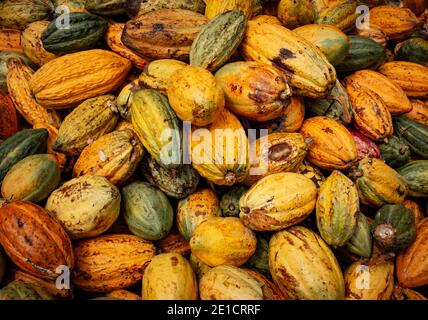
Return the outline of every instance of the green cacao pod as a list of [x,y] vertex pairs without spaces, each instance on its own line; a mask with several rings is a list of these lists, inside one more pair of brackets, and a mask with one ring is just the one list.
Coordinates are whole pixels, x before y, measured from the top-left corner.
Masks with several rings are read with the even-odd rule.
[[245,28],[245,16],[241,10],[231,10],[218,15],[202,28],[193,42],[190,52],[190,64],[194,66],[205,68],[212,72],[216,71],[220,67],[229,60],[232,55],[236,50],[243,39]]
[[342,30],[346,32],[352,30],[355,26],[355,22],[357,18],[357,1],[353,0],[349,0],[345,1],[335,1],[327,6],[319,12],[315,20],[315,24],[324,24],[333,25]]
[[353,254],[355,254],[364,258],[370,258],[372,254],[372,237],[369,224],[366,216],[362,213],[358,213],[357,218],[357,223],[354,232],[352,236],[346,244],[347,250]]
[[157,10],[162,9],[184,9],[204,14],[205,8],[205,0],[150,0],[140,1],[130,0],[126,0],[125,9],[129,16],[134,17],[139,16],[148,12]]
[[396,136],[391,136],[388,141],[379,145],[380,155],[383,160],[391,167],[396,168],[401,166],[408,162],[410,155],[410,148],[403,140]]
[[394,119],[394,127],[396,132],[404,141],[410,148],[413,153],[428,160],[428,126],[410,119],[404,116],[401,116]]
[[185,239],[189,240],[192,233],[197,226],[210,218],[222,215],[221,214],[218,197],[215,192],[210,189],[202,189],[193,193],[187,197],[179,201],[177,209],[177,214],[176,218],[178,230]]
[[350,48],[349,37],[337,27],[330,25],[308,24],[295,29],[293,31],[312,43],[318,47],[325,55],[331,64],[334,66],[338,64],[345,59],[348,54]]
[[48,131],[42,127],[38,129],[25,129],[18,132],[10,137],[0,144],[0,181],[2,181],[10,168],[21,160],[30,155],[44,152],[46,148],[46,141],[48,137]]
[[335,66],[337,71],[341,73],[350,72],[362,69],[371,68],[375,68],[381,64],[384,60],[386,56],[386,52],[384,47],[376,42],[370,38],[362,36],[355,35],[351,35],[349,38],[350,46],[348,54],[342,62]]
[[13,58],[15,57],[20,58],[29,66],[33,69],[36,69],[37,67],[26,55],[20,52],[15,52],[3,51],[5,52],[0,52],[0,92],[8,92],[7,83],[7,61],[9,58]]
[[158,163],[168,168],[176,168],[181,162],[182,149],[181,148],[181,133],[178,118],[170,106],[167,98],[163,95],[152,89],[144,89],[134,93],[131,104],[131,114],[133,127],[137,135],[145,148]]
[[335,170],[330,175],[321,185],[316,205],[317,226],[322,238],[331,246],[335,247],[343,246],[353,235],[357,221],[357,216],[359,209],[359,201],[357,188],[351,180],[339,171]]
[[85,8],[90,12],[94,14],[100,15],[113,16],[125,13],[125,8],[124,8],[126,1],[127,0],[85,0]]
[[46,203],[46,210],[60,222],[71,238],[76,239],[90,237],[94,237],[108,230],[118,217],[120,209],[121,196],[119,190],[104,177],[98,176],[85,175],[68,181],[51,193]]
[[269,249],[269,266],[272,277],[287,299],[324,300],[338,300],[344,298],[345,289],[343,275],[335,256],[325,242],[315,232],[300,226],[295,226],[288,229],[275,233],[270,240]]
[[248,189],[248,187],[241,185],[238,185],[234,186],[224,194],[223,194],[221,199],[220,202],[220,207],[222,211],[222,215],[225,217],[230,216],[235,217],[239,217],[240,209],[239,202],[241,197],[245,194]]
[[35,154],[27,157],[15,164],[8,172],[2,182],[1,189],[1,193],[4,198],[10,201],[17,200],[25,200],[37,202],[46,198],[57,186],[60,180],[60,169],[53,156],[46,154]]
[[145,182],[137,182],[128,183],[122,188],[123,204],[123,212],[128,226],[132,233],[146,240],[159,240],[163,238],[168,234],[172,227],[173,221],[173,209],[168,199],[163,192],[157,189]]
[[270,277],[269,262],[269,243],[271,236],[269,233],[256,233],[257,240],[257,244],[255,253],[251,257],[247,262],[246,266],[252,269],[254,269],[263,274]]
[[416,238],[416,228],[414,216],[411,210],[400,204],[394,205],[385,205],[377,211],[373,224],[371,226],[374,239],[382,251],[386,252],[393,251],[397,251],[405,248]]
[[159,164],[149,155],[148,155],[142,160],[140,168],[142,173],[148,182],[162,191],[169,196],[178,199],[184,198],[194,192],[199,183],[200,177],[196,170],[190,165],[184,165],[174,168],[169,169]]
[[58,28],[57,24],[57,20],[53,20],[42,33],[42,38],[43,47],[48,51],[60,55],[90,49],[95,46],[98,41],[103,35],[107,27],[108,23],[106,20],[98,16],[80,12],[73,12],[69,14],[69,28]]
[[305,98],[305,106],[307,107],[307,111],[309,115],[320,116],[325,116],[331,118],[344,124],[349,124],[352,120],[352,107],[347,91],[339,81],[336,81],[336,84],[333,88],[328,97],[324,99],[317,99]]
[[428,41],[422,38],[412,38],[398,44],[397,45],[394,50],[395,60],[408,61],[416,63],[423,65],[428,66]]
[[5,0],[0,3],[0,26],[5,27],[17,29],[24,29],[29,23],[41,20],[47,19],[49,15],[53,10],[53,6],[50,0]]
[[428,197],[428,160],[416,160],[408,163],[402,167],[397,170],[400,175],[403,176],[406,181],[409,191],[409,195],[413,197]]
[[23,282],[17,281],[13,281],[6,286],[0,289],[0,300],[53,300],[53,297],[48,293],[46,289],[32,284],[28,284]]
[[350,176],[355,180],[358,190],[360,202],[366,205],[374,207],[380,207],[385,204],[402,203],[407,195],[408,191],[407,185],[404,177],[403,177],[396,171],[390,167],[381,160],[376,158],[369,158],[367,157],[359,161],[358,165],[350,169]]

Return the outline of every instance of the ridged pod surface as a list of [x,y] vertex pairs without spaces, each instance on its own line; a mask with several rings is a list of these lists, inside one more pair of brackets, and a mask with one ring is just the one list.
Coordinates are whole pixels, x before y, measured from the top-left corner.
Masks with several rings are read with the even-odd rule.
[[292,29],[296,28],[300,26],[309,24],[313,22],[315,18],[315,9],[310,0],[297,0],[299,1],[291,0],[281,0],[278,5],[278,12],[277,14],[279,19],[285,27]]
[[160,59],[152,61],[146,66],[142,72],[139,77],[139,82],[143,85],[149,88],[155,89],[162,93],[167,94],[168,83],[173,73],[178,70],[188,65],[186,63],[178,60],[170,59]]
[[106,178],[113,184],[120,184],[125,182],[134,172],[140,160],[142,159],[144,150],[136,135],[128,129],[118,131],[114,131],[101,137],[89,145],[82,151],[73,168],[73,176],[92,175],[102,176]]
[[380,6],[370,9],[370,23],[377,26],[391,39],[395,40],[399,40],[407,37],[414,33],[419,24],[419,21],[415,14],[410,10],[406,8],[400,8],[395,6],[388,5],[384,6]]
[[4,27],[0,29],[0,51],[2,52],[6,51],[13,52],[21,52],[23,51],[21,47],[20,39],[21,35],[21,30],[6,28],[5,29]]
[[205,0],[147,0],[143,1],[125,0],[125,9],[128,14],[132,17],[139,16],[144,14],[148,12],[166,8],[171,9],[184,9],[189,10],[203,14],[205,9]]
[[56,269],[60,266],[65,266],[69,268],[73,268],[74,262],[72,245],[69,237],[59,223],[54,219],[42,208],[30,202],[24,201],[15,201],[5,206],[0,209],[0,243],[11,260],[22,270],[38,277],[45,279],[57,279]]
[[428,102],[420,100],[412,99],[410,101],[413,107],[410,112],[404,114],[404,116],[410,119],[420,123],[426,126],[428,126]]
[[350,167],[357,159],[357,153],[355,143],[349,131],[344,126],[332,119],[322,116],[317,116],[305,120],[300,130],[305,138],[311,138],[313,141],[310,147],[307,157],[308,160],[321,168],[326,170],[345,169]]
[[255,0],[206,0],[205,15],[208,19],[212,19],[217,16],[217,15],[230,10],[241,10],[245,14],[246,18],[250,18],[253,14],[255,7]]
[[172,253],[163,253],[154,257],[148,265],[144,272],[142,284],[142,296],[144,300],[197,300],[198,296],[198,286],[195,275],[187,259],[178,254]]
[[67,232],[73,239],[77,239],[97,236],[108,230],[118,217],[120,209],[121,196],[119,190],[104,177],[87,175],[69,180],[51,193],[46,204],[46,210],[59,221]]
[[9,170],[2,182],[1,187],[1,193],[4,198],[10,201],[17,200],[24,200],[36,202],[43,200],[56,188],[60,180],[60,169],[54,158],[46,154],[38,154],[29,156],[20,161]]
[[5,93],[0,92],[0,139],[4,140],[18,132],[18,125],[19,125],[18,121],[17,112],[13,102],[9,95]]
[[367,265],[362,262],[354,262],[344,273],[346,288],[346,300],[389,300],[392,295],[394,284],[394,264],[388,260],[380,263],[371,265]]
[[187,240],[189,240],[193,231],[198,225],[215,216],[221,216],[221,211],[219,205],[219,199],[215,192],[208,188],[202,189],[195,192],[183,199],[178,203],[177,210],[176,221],[178,229],[182,236]]
[[58,128],[60,123],[58,116],[55,111],[48,111],[34,99],[31,93],[30,84],[34,76],[34,72],[21,58],[11,58],[7,60],[7,85],[9,93],[17,110],[23,117],[26,121],[32,125],[36,125],[40,123],[50,124]]
[[213,72],[215,71],[228,61],[229,59],[235,52],[243,38],[245,29],[245,17],[242,11],[236,10],[232,10],[223,13],[215,17],[202,28],[193,42],[190,52],[190,65],[201,67]]
[[296,94],[316,98],[321,98],[326,96],[335,84],[336,78],[336,73],[334,68],[328,61],[322,52],[316,46],[290,30],[284,27],[277,25],[265,23],[259,23],[255,21],[248,21],[244,39],[241,45],[241,52],[246,60],[252,60],[272,65],[284,73],[287,77]]
[[410,119],[404,116],[394,118],[395,131],[399,136],[410,148],[413,153],[425,159],[428,159],[428,126],[425,125]]
[[124,45],[121,39],[121,37],[125,24],[123,23],[110,22],[108,26],[104,35],[104,39],[111,50],[121,56],[129,60],[139,69],[143,69],[148,63],[146,60],[135,53]]
[[333,25],[342,30],[346,32],[350,31],[355,28],[355,22],[358,16],[357,13],[357,1],[351,0],[344,1],[327,1],[327,6],[321,9],[317,15],[315,21],[316,24],[324,24]]
[[225,105],[225,100],[223,91],[213,75],[209,71],[199,67],[191,66],[187,66],[178,70],[171,75],[168,86],[168,98],[172,107],[179,118],[184,121],[188,121],[197,126],[205,126],[210,124],[218,118]]
[[11,282],[7,285],[0,289],[0,300],[4,301],[5,300],[18,300],[22,301],[39,300],[53,300],[53,298],[44,288],[34,285],[15,280]]
[[10,169],[10,168],[21,160],[30,155],[44,152],[46,148],[46,141],[48,137],[48,133],[46,129],[42,129],[24,129],[11,136],[0,144],[0,182],[5,176]]
[[41,37],[44,48],[49,52],[60,55],[86,50],[93,48],[102,37],[107,27],[108,21],[98,16],[82,12],[72,12],[68,14],[68,28],[64,28],[54,20],[50,22],[43,32]]
[[382,160],[375,158],[365,158],[358,162],[357,167],[354,167],[350,174],[355,180],[358,190],[360,202],[371,207],[379,207],[384,204],[393,203],[402,203],[409,192],[404,178],[396,171],[387,165]]
[[356,227],[357,220],[357,216],[359,209],[359,201],[357,188],[351,180],[339,171],[335,170],[330,175],[322,184],[319,191],[319,195],[316,204],[316,213],[318,229],[323,239],[330,245],[337,247],[343,246],[352,236]]
[[428,160],[417,160],[409,162],[405,165],[396,170],[406,181],[409,191],[409,195],[413,197],[421,197],[423,198],[428,196]]
[[355,229],[353,234],[346,244],[346,249],[353,254],[360,256],[364,258],[370,258],[372,254],[372,237],[369,223],[367,217],[363,214],[360,211],[357,215],[357,221]]
[[204,263],[212,267],[225,264],[235,266],[239,266],[245,263],[255,252],[257,240],[253,231],[244,226],[240,219],[233,217],[212,217],[203,223],[197,226],[190,239],[190,245],[192,254]]
[[265,121],[274,119],[280,117],[290,102],[291,91],[286,80],[280,72],[280,71],[268,65],[257,62],[241,62],[228,63],[215,73],[217,82],[224,92],[225,100],[225,107],[234,113],[255,121]]
[[37,21],[28,25],[22,33],[21,38],[21,46],[23,51],[34,63],[38,65],[42,65],[58,57],[52,53],[47,51],[44,47],[42,41],[42,34],[44,30],[45,30],[49,23],[48,21]]
[[302,162],[305,157],[310,146],[300,133],[275,132],[256,140],[250,145],[250,150],[255,150],[250,154],[251,172],[247,177],[244,183],[250,185],[263,178],[273,173],[286,172],[293,172]]
[[30,81],[30,88],[38,103],[47,108],[65,108],[79,104],[86,99],[98,96],[115,90],[122,84],[128,73],[131,68],[131,62],[112,52],[106,50],[94,49],[68,54],[52,60],[45,64],[35,72]]
[[270,241],[269,250],[269,265],[273,280],[281,290],[286,298],[294,300],[300,299],[311,300],[340,300],[344,298],[345,288],[342,272],[336,259],[332,252],[325,242],[317,234],[310,230],[300,226],[293,227],[274,234]]
[[152,89],[143,89],[133,93],[131,104],[131,116],[134,129],[139,139],[145,148],[156,161],[168,168],[176,168],[181,162],[182,151],[181,140],[181,131],[177,117],[170,105],[166,96]]
[[248,159],[248,141],[244,130],[240,122],[233,114],[224,109],[217,117],[215,121],[205,129],[199,130],[193,128],[190,145],[190,153],[192,161],[192,166],[198,171],[201,176],[218,185],[232,185],[244,181],[248,173],[250,165]]
[[143,272],[147,265],[155,254],[155,247],[152,243],[132,235],[116,234],[114,235],[107,235],[78,242],[74,247],[74,251],[76,262],[72,277],[72,282],[75,287],[90,292],[109,292],[113,290],[125,288],[136,284],[141,280]]
[[292,30],[297,34],[309,41],[320,49],[324,54],[327,58],[330,63],[335,66],[345,59],[349,51],[350,46],[349,41],[349,37],[343,32],[338,28],[332,25],[308,24]]
[[345,81],[346,84],[355,84],[364,89],[374,91],[383,101],[389,112],[393,115],[397,115],[406,113],[412,110],[412,104],[404,92],[399,86],[382,74],[371,70],[360,70],[347,77]]
[[177,9],[159,9],[159,10],[148,12],[128,21],[125,25],[122,35],[122,42],[129,48],[136,53],[152,60],[163,59],[176,59],[184,61],[188,59],[192,43],[202,28],[209,20],[201,14],[189,10]]
[[47,19],[49,15],[53,10],[53,5],[52,7],[51,1],[45,0],[4,0],[0,5],[0,26],[5,27],[17,29],[23,29],[30,23],[36,21]]
[[196,170],[190,165],[183,165],[176,168],[168,169],[158,163],[150,156],[146,155],[145,159],[141,163],[141,172],[149,183],[163,191],[168,196],[179,199],[184,198],[193,193],[196,189],[200,179],[200,177]]
[[111,132],[116,125],[119,115],[114,102],[115,98],[113,95],[104,95],[86,100],[65,117],[59,129],[58,136],[53,146],[54,150],[63,152],[70,155],[80,154],[84,148],[105,134]]
[[206,272],[201,279],[199,284],[200,296],[202,300],[264,300],[263,287],[257,279],[245,270],[233,266],[225,265],[221,265],[213,268]]
[[396,263],[396,272],[399,283],[406,288],[420,287],[428,284],[428,262],[426,258],[428,250],[428,217],[419,222],[417,226],[416,239],[411,245],[398,255]]
[[123,198],[122,210],[128,226],[132,233],[146,240],[159,240],[163,238],[170,232],[173,222],[173,209],[167,197],[159,190],[145,182],[134,181],[126,185],[121,189]]
[[421,98],[428,98],[428,67],[423,66],[416,63],[404,61],[391,61],[393,62],[388,62],[379,67],[378,71],[383,74],[399,86],[401,87],[408,97]]
[[245,225],[251,229],[258,231],[277,231],[294,225],[302,221],[311,213],[315,206],[317,191],[315,184],[308,178],[300,174],[287,172],[283,172],[269,175],[260,180],[249,189],[240,201],[240,206],[241,212],[240,217]]
[[345,80],[345,85],[353,110],[353,121],[356,128],[367,137],[375,141],[380,141],[392,136],[393,130],[392,117],[384,101],[377,93],[377,91],[369,89],[366,87],[361,86],[349,79]]

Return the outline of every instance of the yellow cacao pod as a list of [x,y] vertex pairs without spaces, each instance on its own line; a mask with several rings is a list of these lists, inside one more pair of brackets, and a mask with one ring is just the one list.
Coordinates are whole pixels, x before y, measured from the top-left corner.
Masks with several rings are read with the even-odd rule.
[[356,84],[364,90],[370,90],[375,92],[383,101],[389,112],[393,115],[397,115],[408,112],[412,110],[412,105],[404,92],[399,86],[382,74],[371,70],[360,70],[347,77],[345,81],[346,84]]
[[371,265],[370,263],[365,264],[361,262],[355,262],[345,271],[346,299],[349,300],[388,300],[391,298],[394,286],[394,264],[388,260],[380,263]]
[[197,300],[198,296],[198,289],[196,277],[187,259],[176,253],[163,253],[154,257],[144,271],[142,287],[142,296],[144,300]]
[[420,100],[412,99],[411,101],[412,107],[411,111],[407,113],[404,114],[404,116],[410,119],[425,125],[428,126],[428,102]]
[[428,98],[428,67],[426,67],[416,63],[403,61],[392,61],[386,63],[379,67],[378,71],[383,74],[388,78],[401,87],[408,97],[421,98]]
[[74,239],[89,237],[94,237],[108,230],[119,216],[121,196],[119,190],[106,179],[103,177],[87,175],[69,180],[60,187],[51,193],[46,204],[46,210],[59,221],[70,236]]
[[209,19],[211,19],[220,14],[227,11],[232,10],[241,10],[245,15],[248,19],[252,16],[255,9],[255,0],[206,0],[205,16]]
[[357,216],[359,208],[358,190],[352,181],[339,171],[335,170],[330,175],[321,185],[318,198],[316,204],[316,213],[318,229],[322,238],[330,245],[336,247],[343,246],[353,236],[357,221]]
[[257,241],[254,232],[244,226],[240,219],[233,217],[213,217],[200,224],[199,224],[193,232],[190,241],[191,253],[197,258],[207,265],[212,267],[224,264],[238,266],[244,264],[255,252]]
[[374,25],[379,27],[390,39],[394,40],[398,40],[406,38],[416,31],[416,29],[420,23],[417,17],[411,10],[406,8],[402,8],[390,5],[386,5],[384,6],[379,6],[375,7],[370,10],[370,25]]
[[206,188],[194,192],[184,199],[183,199],[178,203],[176,221],[178,229],[182,236],[187,240],[189,240],[192,233],[197,226],[212,217],[221,216],[221,210],[219,206],[219,200],[215,192],[210,189]]
[[240,122],[233,114],[224,109],[218,116],[216,120],[205,129],[193,128],[190,145],[190,153],[193,167],[197,170],[199,174],[215,184],[222,185],[232,185],[244,181],[248,173],[250,165],[248,159],[248,141],[244,130]]
[[291,91],[285,78],[276,68],[257,62],[234,62],[224,66],[216,72],[215,76],[218,83],[223,90],[225,94],[226,107],[234,113],[255,121],[265,121],[274,119],[279,117],[290,102]]
[[294,227],[275,233],[270,240],[269,249],[269,266],[272,277],[287,299],[324,300],[339,300],[344,298],[345,288],[342,272],[334,255],[330,249],[322,239],[315,232],[300,226],[294,226]]
[[300,133],[296,133],[276,132],[260,138],[254,141],[250,147],[250,161],[251,165],[250,172],[244,183],[250,185],[264,177],[274,173],[295,171],[297,167],[301,164],[307,153],[309,146],[305,141],[303,137]]
[[184,121],[188,121],[197,126],[205,126],[213,122],[223,109],[225,104],[225,100],[223,91],[216,81],[216,79],[209,71],[199,67],[191,66],[187,66],[179,69],[171,75],[168,85],[168,98],[172,107],[180,119]]
[[350,79],[346,79],[345,85],[353,110],[353,118],[355,127],[363,134],[370,139],[377,141],[383,140],[391,136],[393,132],[393,127],[391,114],[388,110],[386,105],[378,93],[366,87],[362,86]]
[[143,148],[135,134],[130,129],[126,129],[119,131],[114,131],[103,136],[88,146],[83,150],[73,168],[73,176],[92,175],[101,176],[107,178],[111,183],[116,185],[124,183],[133,173],[143,156]]
[[310,147],[307,158],[308,160],[321,168],[326,170],[345,169],[350,167],[357,159],[357,153],[355,143],[349,131],[341,124],[330,118],[322,116],[317,116],[305,120],[300,130],[305,138],[311,138],[313,141]]
[[73,285],[77,288],[92,292],[109,292],[113,290],[125,288],[134,285],[140,281],[145,268],[155,254],[155,246],[150,242],[133,235],[119,234],[114,234],[81,241],[76,244],[74,251],[76,261],[72,279]]
[[21,46],[24,52],[30,59],[32,61],[38,65],[42,65],[56,58],[56,55],[44,49],[41,37],[43,32],[49,24],[49,21],[35,21],[37,22],[30,23],[22,33],[21,38]]
[[147,65],[139,77],[139,80],[142,85],[159,91],[166,94],[168,87],[168,83],[173,73],[178,70],[188,65],[182,61],[171,59],[160,59],[151,62]]
[[131,62],[110,51],[98,49],[94,49],[65,55],[52,60],[45,64],[35,72],[30,82],[30,88],[38,103],[47,108],[57,109],[58,108],[65,108],[76,105],[87,99],[116,90],[123,82],[131,68]]
[[322,98],[326,96],[334,86],[336,81],[336,73],[334,68],[328,61],[324,54],[313,44],[286,28],[275,24],[260,23],[253,21],[248,21],[244,39],[241,45],[241,52],[246,60],[252,60],[272,65],[284,73],[287,77],[295,93],[304,96],[316,98]]
[[63,152],[70,155],[79,154],[87,146],[103,135],[112,131],[116,125],[119,116],[117,108],[114,102],[115,98],[113,95],[105,95],[86,100],[66,116],[59,129],[58,136],[53,146],[54,150]]
[[315,184],[309,179],[298,173],[283,172],[269,175],[260,180],[249,189],[240,199],[240,217],[245,225],[253,230],[260,231],[274,231],[283,229],[296,224],[302,221],[311,213],[315,206],[317,191]]

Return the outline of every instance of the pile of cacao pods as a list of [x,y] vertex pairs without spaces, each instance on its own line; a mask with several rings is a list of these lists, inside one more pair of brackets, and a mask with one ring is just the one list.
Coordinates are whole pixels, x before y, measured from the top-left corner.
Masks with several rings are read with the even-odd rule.
[[428,2],[424,0],[386,1],[314,0],[5,0],[0,2],[0,300],[44,300],[53,299],[281,300],[302,299],[394,300],[424,299],[428,291]]

